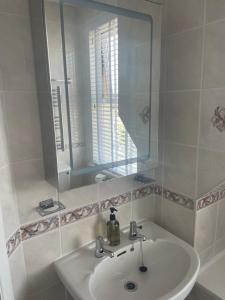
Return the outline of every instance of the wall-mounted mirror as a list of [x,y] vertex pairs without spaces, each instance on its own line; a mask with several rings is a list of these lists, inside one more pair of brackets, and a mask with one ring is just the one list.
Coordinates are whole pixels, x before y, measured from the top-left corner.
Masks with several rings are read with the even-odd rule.
[[153,23],[151,16],[120,8],[91,1],[81,0],[51,1],[45,0],[44,4],[49,70],[49,79],[51,91],[52,108],[57,166],[59,189],[61,191],[97,182],[141,172],[157,160],[157,147],[151,143],[153,133],[156,140],[157,132],[153,132],[152,115],[155,113],[152,106],[152,67]]

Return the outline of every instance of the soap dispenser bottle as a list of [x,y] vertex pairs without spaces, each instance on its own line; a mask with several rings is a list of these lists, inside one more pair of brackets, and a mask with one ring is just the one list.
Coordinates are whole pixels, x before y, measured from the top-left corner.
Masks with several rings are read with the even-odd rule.
[[107,235],[110,247],[111,246],[115,246],[120,244],[120,228],[118,220],[116,218],[115,213],[118,210],[113,207],[111,207],[110,210],[111,214],[110,215],[110,219],[107,223]]

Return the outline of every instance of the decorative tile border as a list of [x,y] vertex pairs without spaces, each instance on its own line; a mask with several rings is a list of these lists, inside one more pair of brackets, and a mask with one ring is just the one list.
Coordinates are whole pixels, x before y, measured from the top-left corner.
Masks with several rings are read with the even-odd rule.
[[19,228],[9,239],[6,244],[7,251],[8,257],[14,252],[21,242],[21,233]]
[[94,203],[94,204],[87,205],[83,207],[70,211],[63,213],[60,216],[60,225],[64,226],[65,225],[73,223],[81,219],[94,215],[99,213],[99,207],[98,203]]
[[22,241],[24,241],[33,237],[50,231],[59,227],[59,218],[58,216],[54,216],[49,218],[27,225],[21,227],[21,233]]
[[188,197],[165,188],[163,189],[161,185],[154,183],[149,184],[129,192],[107,199],[103,200],[98,203],[89,204],[82,207],[64,212],[57,216],[50,217],[21,227],[10,237],[6,244],[8,256],[10,256],[20,244],[22,242],[31,238],[53,230],[60,226],[64,226],[94,215],[107,210],[112,206],[119,206],[128,203],[132,200],[137,200],[152,195],[164,196],[164,198],[177,204],[185,207],[191,210],[195,210],[195,203],[197,211],[209,206],[220,200],[225,199],[225,182],[222,183],[205,195],[200,198],[195,200]]
[[127,192],[127,193],[122,194],[118,196],[110,198],[111,199],[102,200],[100,203],[100,211],[104,211],[109,209],[112,206],[119,206],[127,203],[131,201],[131,192]]
[[225,199],[225,182],[223,182],[220,184],[215,188],[208,193],[203,196],[197,200],[197,211],[209,206],[210,205],[214,204],[214,203],[223,199]]
[[183,195],[177,193],[165,188],[163,189],[161,185],[155,183],[151,183],[143,186],[130,192],[127,192],[118,196],[103,200],[98,203],[89,204],[79,208],[70,210],[63,212],[58,216],[51,217],[23,226],[13,234],[6,244],[8,255],[10,256],[15,250],[21,242],[55,229],[60,226],[64,226],[94,215],[107,210],[112,206],[119,206],[128,203],[132,200],[137,200],[152,195],[164,196],[164,198],[177,204],[186,207],[187,209],[194,210],[196,204],[196,209],[199,210],[212,204],[221,199],[225,198],[225,182],[224,182],[207,194],[199,199],[195,200]]

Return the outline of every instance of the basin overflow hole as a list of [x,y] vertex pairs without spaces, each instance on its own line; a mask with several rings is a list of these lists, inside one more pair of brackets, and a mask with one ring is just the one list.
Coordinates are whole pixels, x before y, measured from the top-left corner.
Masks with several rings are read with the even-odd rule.
[[116,256],[118,257],[127,253],[127,251],[124,251],[120,253]]

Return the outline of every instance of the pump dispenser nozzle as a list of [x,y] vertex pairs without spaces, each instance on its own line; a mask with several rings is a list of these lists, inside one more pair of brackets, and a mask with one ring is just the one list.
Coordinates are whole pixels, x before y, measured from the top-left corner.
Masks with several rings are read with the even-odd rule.
[[113,207],[111,207],[110,210],[111,214],[110,215],[110,219],[111,221],[116,220],[115,212],[119,211],[115,208]]

